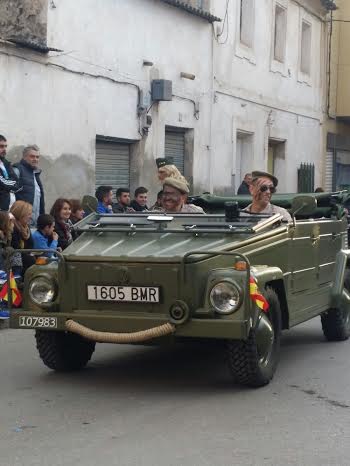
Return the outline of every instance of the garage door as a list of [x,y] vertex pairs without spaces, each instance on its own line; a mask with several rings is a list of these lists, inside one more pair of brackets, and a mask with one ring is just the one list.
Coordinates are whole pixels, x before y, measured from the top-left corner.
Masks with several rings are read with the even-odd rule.
[[96,180],[96,187],[103,185],[107,185],[111,186],[115,189],[122,187],[129,187],[130,181],[130,149],[129,144],[104,142],[96,141],[96,164],[95,168]]
[[166,129],[165,134],[165,157],[173,157],[174,163],[181,173],[184,174],[184,168],[185,146],[185,135],[184,131],[177,131]]

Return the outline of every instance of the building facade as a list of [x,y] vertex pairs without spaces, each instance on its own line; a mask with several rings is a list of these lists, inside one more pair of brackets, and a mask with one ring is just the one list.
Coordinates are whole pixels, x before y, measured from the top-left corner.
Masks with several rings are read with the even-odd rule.
[[349,84],[350,80],[350,59],[348,51],[348,45],[350,42],[350,3],[345,0],[337,0],[336,4],[337,10],[331,11],[327,18],[329,62],[327,68],[328,73],[327,88],[326,124],[324,134],[324,185],[327,190],[336,190],[346,188],[350,188],[350,88]]
[[[297,168],[302,163],[315,163],[317,185],[322,180],[322,125],[324,113],[326,56],[324,52],[326,39],[325,10],[319,0],[186,0],[105,0],[98,8],[93,0],[21,0],[21,9],[10,0],[2,0],[0,7],[0,94],[1,98],[0,131],[8,138],[10,159],[17,160],[24,145],[34,142],[41,147],[43,175],[49,203],[59,196],[75,197],[94,192],[95,185],[110,184],[114,187],[143,185],[149,187],[154,195],[160,187],[157,182],[155,158],[170,154],[191,183],[194,194],[207,191],[219,194],[233,194],[245,173],[254,169],[268,169],[280,177],[280,191],[297,191]],[[152,85],[169,85],[171,100],[152,100]]]

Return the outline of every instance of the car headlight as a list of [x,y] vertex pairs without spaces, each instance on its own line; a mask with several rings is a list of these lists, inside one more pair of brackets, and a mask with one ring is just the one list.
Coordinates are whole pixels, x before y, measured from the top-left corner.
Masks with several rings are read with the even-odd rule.
[[240,306],[242,298],[242,292],[238,286],[231,282],[227,281],[222,281],[213,286],[210,292],[209,298],[211,304],[214,308],[217,313],[222,314],[229,314],[235,311]]
[[53,279],[48,277],[41,276],[34,278],[31,282],[29,286],[29,296],[32,301],[39,305],[51,303],[56,297],[57,290],[56,285]]

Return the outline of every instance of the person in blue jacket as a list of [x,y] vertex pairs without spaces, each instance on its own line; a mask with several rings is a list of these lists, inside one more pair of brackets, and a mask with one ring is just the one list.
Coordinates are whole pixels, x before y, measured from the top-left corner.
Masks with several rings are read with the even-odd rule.
[[96,199],[97,198],[98,202],[97,209],[97,213],[103,214],[106,213],[113,213],[112,208],[113,195],[112,186],[99,186],[96,191],[95,194]]
[[[48,214],[40,214],[37,220],[37,230],[32,234],[33,246],[34,249],[53,249],[57,250],[58,242],[58,234],[54,231],[55,225],[55,221],[54,217]],[[44,254],[48,257],[52,257],[53,253],[52,252]]]

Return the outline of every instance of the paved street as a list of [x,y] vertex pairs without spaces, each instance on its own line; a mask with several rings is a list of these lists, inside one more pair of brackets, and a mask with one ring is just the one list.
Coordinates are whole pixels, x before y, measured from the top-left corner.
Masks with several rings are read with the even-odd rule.
[[32,331],[0,330],[1,367],[0,466],[65,465],[100,465],[189,465],[193,466],[224,465],[349,465],[350,447],[350,384],[349,343],[325,343],[318,318],[286,334],[283,339],[281,362],[273,383],[263,389],[253,390],[232,386],[219,348],[194,345],[164,348],[98,345],[92,361],[85,371],[73,374],[57,374],[45,368],[37,356]]

